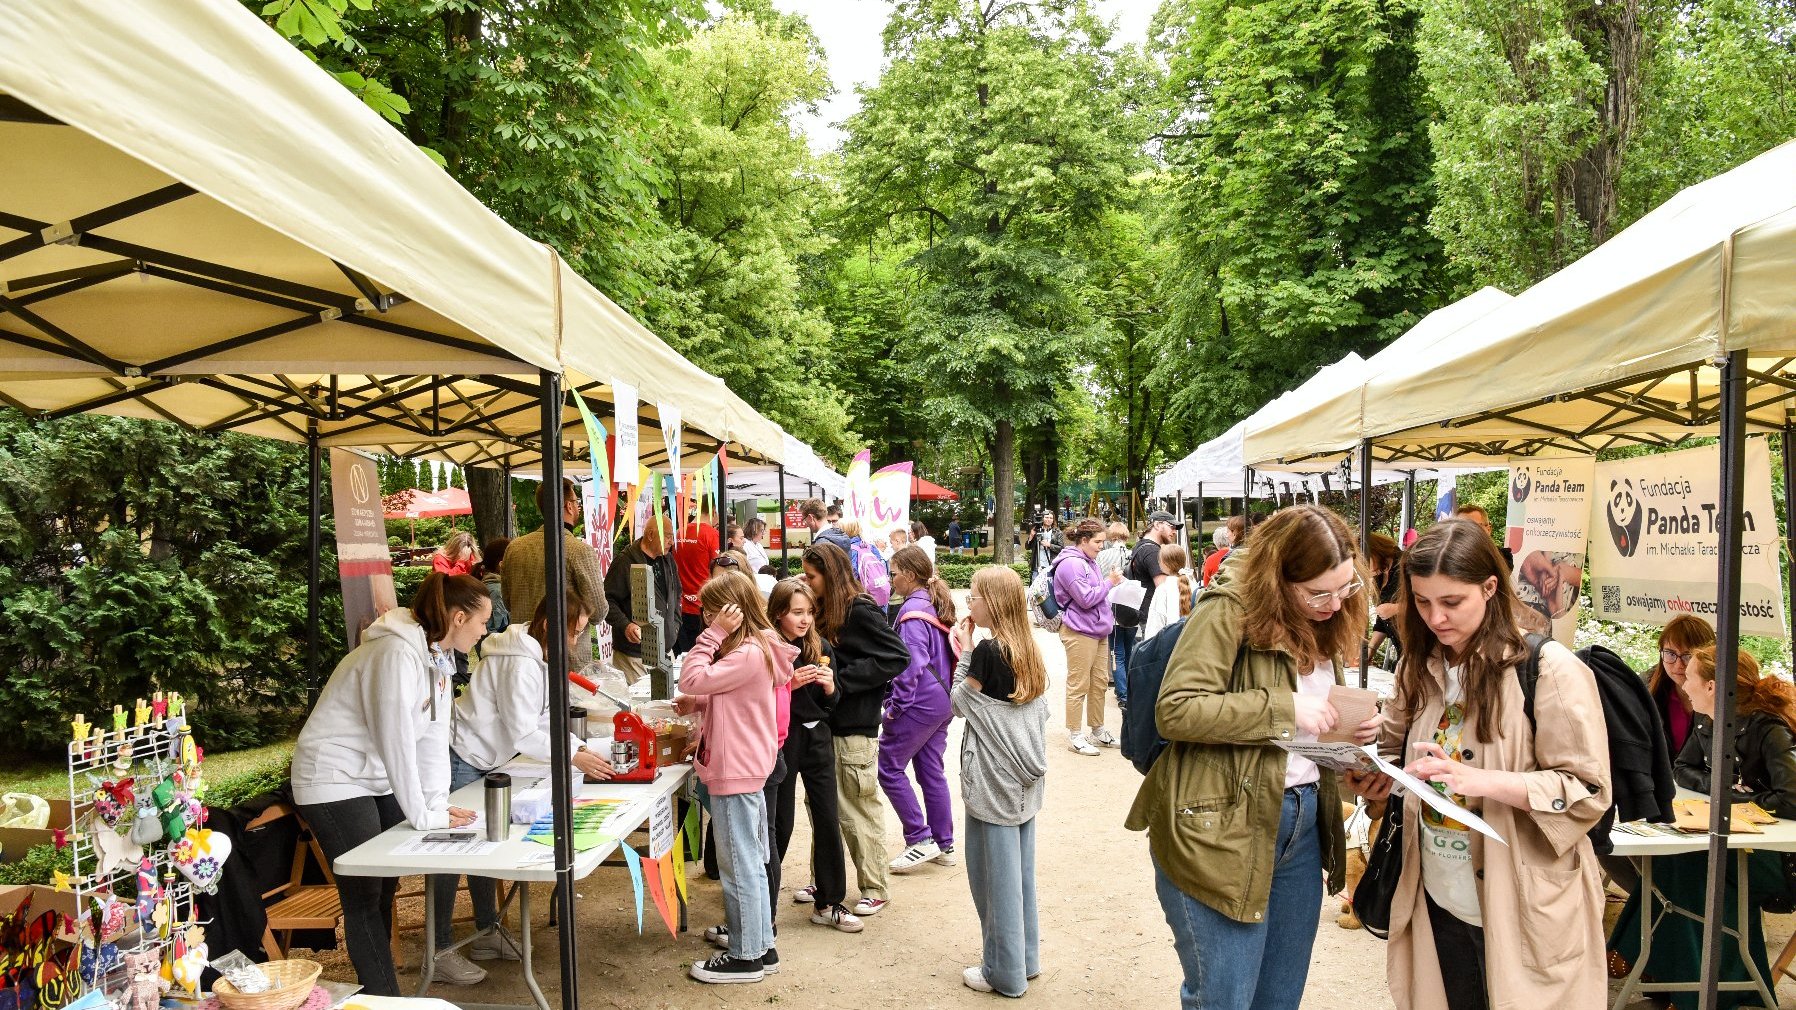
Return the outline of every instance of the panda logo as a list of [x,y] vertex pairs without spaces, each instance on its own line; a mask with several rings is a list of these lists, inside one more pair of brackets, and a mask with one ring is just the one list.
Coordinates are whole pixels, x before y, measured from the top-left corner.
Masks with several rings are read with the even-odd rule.
[[1510,493],[1510,497],[1513,502],[1521,503],[1526,501],[1531,491],[1531,470],[1526,467],[1518,467],[1513,472]]
[[1611,480],[1606,512],[1609,530],[1618,551],[1623,557],[1633,557],[1638,548],[1643,516],[1631,480]]

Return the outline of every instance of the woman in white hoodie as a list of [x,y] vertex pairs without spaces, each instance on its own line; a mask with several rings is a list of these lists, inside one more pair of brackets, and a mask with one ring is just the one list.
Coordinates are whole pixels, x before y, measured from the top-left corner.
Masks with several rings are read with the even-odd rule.
[[[551,751],[550,720],[546,651],[548,628],[546,597],[528,625],[516,624],[481,641],[466,691],[455,702],[450,754],[450,792],[475,782],[518,757],[548,763]],[[454,984],[474,984],[485,974],[458,953],[445,950],[452,941],[452,915],[440,913],[436,919],[437,960],[435,977]],[[497,884],[493,878],[468,877],[468,887],[477,932],[486,930],[498,923]],[[569,747],[575,771],[599,780],[610,779],[613,770],[607,758],[589,749],[584,740],[572,736]],[[588,605],[570,588],[566,597],[567,655],[574,656],[588,628]],[[487,932],[468,944],[468,957],[475,961],[521,957],[494,932]],[[438,909],[453,909],[456,876],[432,875]]]
[[[338,664],[299,736],[292,763],[291,782],[295,802],[331,861],[405,820],[422,831],[472,824],[474,811],[449,806],[449,737],[455,652],[468,650],[483,636],[491,605],[485,586],[472,576],[431,573],[421,584],[409,609],[391,609],[365,630],[362,643]],[[336,875],[345,924],[345,939],[360,983],[370,995],[398,996],[399,991],[390,944],[392,903],[398,879]]]

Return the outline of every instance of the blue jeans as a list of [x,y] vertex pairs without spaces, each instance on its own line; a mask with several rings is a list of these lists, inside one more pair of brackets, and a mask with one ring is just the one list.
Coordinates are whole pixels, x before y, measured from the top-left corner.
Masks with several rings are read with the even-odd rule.
[[1136,643],[1139,629],[1117,625],[1112,631],[1110,641],[1113,663],[1112,685],[1119,707],[1126,707],[1128,700],[1128,671],[1133,648]]
[[982,971],[986,982],[1002,995],[1019,997],[1028,989],[1027,980],[1040,972],[1037,908],[1034,881],[1035,819],[1018,826],[989,824],[969,815],[966,819],[964,841],[967,878],[980,922],[983,941]]
[[1180,993],[1182,1010],[1229,1008],[1233,1010],[1297,1010],[1303,994],[1322,902],[1322,874],[1317,822],[1317,791],[1313,784],[1285,792],[1277,836],[1270,896],[1264,922],[1238,922],[1185,894],[1155,865],[1156,889],[1174,938],[1184,975]]
[[[439,951],[451,944],[457,876],[437,874],[430,877],[430,886],[435,889],[435,942]],[[497,924],[497,883],[495,879],[469,876],[468,889],[477,931]],[[450,791],[454,791],[481,779],[487,773],[468,764],[451,748],[450,755],[451,770]]]
[[770,852],[767,810],[762,791],[748,793],[711,796],[711,811],[730,942],[729,956],[746,960],[758,960],[773,944],[773,929],[766,868]]

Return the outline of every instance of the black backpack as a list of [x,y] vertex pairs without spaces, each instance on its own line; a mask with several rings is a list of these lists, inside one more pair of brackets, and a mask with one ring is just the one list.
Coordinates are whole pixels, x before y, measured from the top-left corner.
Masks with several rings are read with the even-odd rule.
[[1167,663],[1188,618],[1162,628],[1151,638],[1137,644],[1132,654],[1127,672],[1129,705],[1125,708],[1120,745],[1123,755],[1145,776],[1168,742],[1159,735],[1155,719],[1155,710]]
[[[1593,672],[1607,730],[1613,804],[1588,834],[1598,855],[1612,852],[1610,833],[1615,821],[1647,820],[1664,823],[1674,820],[1672,802],[1676,793],[1668,744],[1654,704],[1643,680],[1615,653],[1602,646],[1589,646],[1575,654]],[[1540,653],[1547,639],[1536,633],[1527,636],[1528,658],[1520,672],[1525,711],[1531,727],[1535,726],[1534,700],[1539,674]]]

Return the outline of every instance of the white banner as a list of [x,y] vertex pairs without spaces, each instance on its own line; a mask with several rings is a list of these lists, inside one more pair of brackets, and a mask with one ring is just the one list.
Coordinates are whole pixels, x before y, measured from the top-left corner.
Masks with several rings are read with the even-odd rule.
[[[1714,624],[1717,605],[1720,497],[1719,448],[1712,446],[1600,463],[1595,472],[1596,492],[1591,521],[1591,594],[1599,618],[1664,625],[1672,616],[1688,612]],[[1785,638],[1783,597],[1779,569],[1778,530],[1772,501],[1769,452],[1764,438],[1747,439],[1741,570],[1740,620],[1742,633]]]
[[889,544],[892,533],[901,529],[908,533],[913,463],[906,462],[889,466],[871,474],[868,483],[870,493],[869,512],[863,520],[863,537],[876,544]]
[[1515,459],[1511,462],[1505,543],[1513,555],[1512,580],[1523,608],[1517,618],[1527,630],[1549,635],[1569,648],[1573,644],[1586,556],[1587,530],[1590,514],[1590,490],[1595,464],[1593,457]]
[[638,400],[636,388],[613,378],[611,382],[614,401],[614,417],[615,447],[612,468],[615,483],[620,486],[632,485],[638,480],[639,458]]

